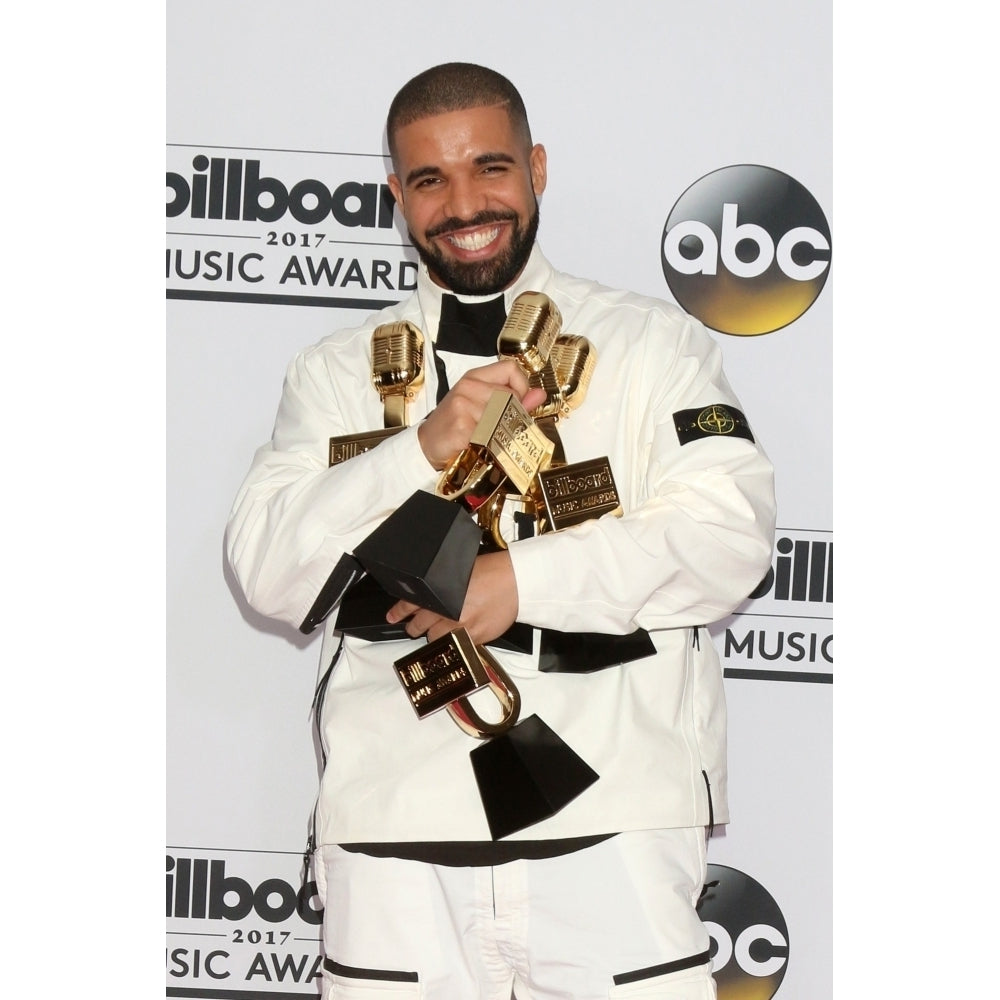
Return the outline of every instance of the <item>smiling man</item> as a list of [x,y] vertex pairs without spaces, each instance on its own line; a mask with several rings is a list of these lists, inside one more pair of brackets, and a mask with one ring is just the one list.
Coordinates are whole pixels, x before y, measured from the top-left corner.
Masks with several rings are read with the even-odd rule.
[[[461,455],[495,392],[510,393],[541,420],[550,397],[511,358],[498,359],[498,338],[518,295],[541,292],[560,314],[563,333],[597,357],[586,386],[548,427],[569,467],[605,455],[620,509],[552,532],[539,521],[477,554],[458,621],[413,601],[385,601],[382,642],[352,632],[334,613],[326,617],[316,712],[325,757],[315,825],[314,868],[324,906],[324,996],[440,1000],[595,1000],[608,997],[708,998],[714,994],[707,932],[697,916],[711,824],[728,822],[724,698],[720,665],[706,626],[732,611],[769,568],[774,519],[772,469],[722,372],[719,348],[701,324],[670,303],[606,287],[554,270],[535,241],[547,171],[545,149],[533,143],[522,99],[507,78],[481,66],[453,63],[431,68],[406,84],[392,103],[386,127],[393,168],[388,182],[422,261],[414,296],[302,351],[289,367],[271,441],[257,450],[227,526],[226,554],[250,605],[263,614],[300,627],[310,618],[338,564],[417,491],[432,492]],[[393,665],[460,626],[500,664],[520,693],[522,719],[538,715],[598,778],[527,825],[496,836],[483,806],[492,793],[504,808],[506,791],[478,787],[469,756],[476,743],[445,711],[417,720]],[[406,424],[363,453],[331,463],[331,441],[372,432],[389,416],[372,384],[374,330],[402,322],[418,328],[423,340],[423,380],[414,379]],[[504,641],[520,627],[521,644]]]
[[427,115],[413,120],[404,92],[391,109],[387,127],[395,172],[387,180],[408,225],[410,235],[434,282],[461,295],[495,294],[509,285],[523,269],[534,243],[539,221],[537,197],[543,192],[546,180],[546,158],[543,146],[532,145],[523,111],[511,106],[520,100],[515,91],[508,100],[493,105],[434,114],[434,128],[427,128]]

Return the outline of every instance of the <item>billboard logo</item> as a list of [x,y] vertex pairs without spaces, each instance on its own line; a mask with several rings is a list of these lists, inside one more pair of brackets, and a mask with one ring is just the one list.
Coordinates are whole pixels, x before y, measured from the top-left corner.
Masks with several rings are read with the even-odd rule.
[[260,175],[261,161],[256,159],[209,157],[199,153],[191,162],[194,173],[189,179],[177,171],[166,171],[166,216],[171,219],[187,213],[193,219],[276,222],[288,213],[301,225],[320,225],[331,217],[342,226],[390,229],[393,225],[394,200],[387,184],[346,181],[332,189],[321,180],[310,178],[299,180],[290,187],[275,177]]
[[806,312],[821,292],[829,272],[831,257],[830,231],[824,213],[809,191],[793,178],[771,167],[743,164],[714,170],[690,186],[675,203],[665,224],[661,244],[661,263],[668,286],[680,305],[711,328],[723,333],[741,335],[765,334],[786,326]]
[[403,243],[393,197],[385,179],[385,155],[377,154],[212,146],[193,150],[189,144],[167,144],[165,221],[166,225],[165,272],[167,298],[335,307],[371,311],[391,305],[416,287],[418,265],[412,248]]
[[831,530],[779,529],[773,563],[764,579],[730,618],[717,624],[713,633],[721,644],[725,677],[832,683],[833,645],[833,543]]
[[266,878],[255,887],[246,879],[226,873],[225,859],[175,858],[167,854],[166,859],[166,917],[240,921],[253,914],[267,923],[281,923],[296,913],[305,923],[316,925],[322,924],[323,911],[311,902],[319,897],[315,881],[308,881],[298,891],[282,878]]
[[749,596],[752,600],[769,595],[775,601],[833,603],[833,542],[814,539],[793,539],[782,535],[775,543],[776,555],[774,563],[761,583]]
[[736,869],[709,863],[706,884],[697,909],[711,939],[710,950],[718,1000],[770,1000],[778,989],[784,976],[789,954],[787,926],[780,908],[764,887],[748,875]]

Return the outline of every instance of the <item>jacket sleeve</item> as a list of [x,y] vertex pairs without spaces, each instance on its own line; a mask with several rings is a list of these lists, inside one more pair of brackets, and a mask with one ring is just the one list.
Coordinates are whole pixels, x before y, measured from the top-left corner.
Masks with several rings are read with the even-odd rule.
[[623,507],[623,517],[608,515],[559,531],[519,541],[509,546],[520,598],[518,619],[535,626],[562,630],[624,634],[642,626],[649,630],[706,624],[729,614],[760,582],[770,565],[775,519],[773,468],[759,444],[743,437],[707,433],[681,443],[674,415],[719,404],[741,409],[722,371],[720,348],[696,320],[665,325],[653,314],[638,342],[624,356],[622,377],[616,382],[617,406],[634,444],[610,456]]
[[249,604],[260,613],[299,627],[342,554],[348,552],[418,488],[433,489],[434,473],[418,444],[415,427],[406,428],[367,452],[330,468],[328,462],[329,437],[378,428],[382,412],[364,371],[348,372],[335,367],[338,354],[355,352],[327,348],[322,343],[299,354],[288,368],[271,441],[259,447],[234,502],[225,533],[226,557]]

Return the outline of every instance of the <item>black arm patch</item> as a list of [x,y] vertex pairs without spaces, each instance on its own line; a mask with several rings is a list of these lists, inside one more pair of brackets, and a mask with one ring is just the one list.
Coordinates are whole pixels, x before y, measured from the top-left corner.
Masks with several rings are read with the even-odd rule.
[[705,407],[677,411],[673,416],[679,441],[681,446],[698,439],[711,436],[732,436],[741,437],[753,442],[755,440],[745,417],[739,410],[724,404],[715,404]]

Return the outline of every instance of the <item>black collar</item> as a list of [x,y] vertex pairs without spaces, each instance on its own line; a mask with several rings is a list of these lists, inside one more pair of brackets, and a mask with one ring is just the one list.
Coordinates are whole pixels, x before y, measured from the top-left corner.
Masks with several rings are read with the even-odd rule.
[[506,318],[503,294],[489,300],[478,302],[463,302],[451,294],[443,294],[441,300],[441,316],[435,346],[437,350],[457,353],[495,358],[497,354],[497,341]]

